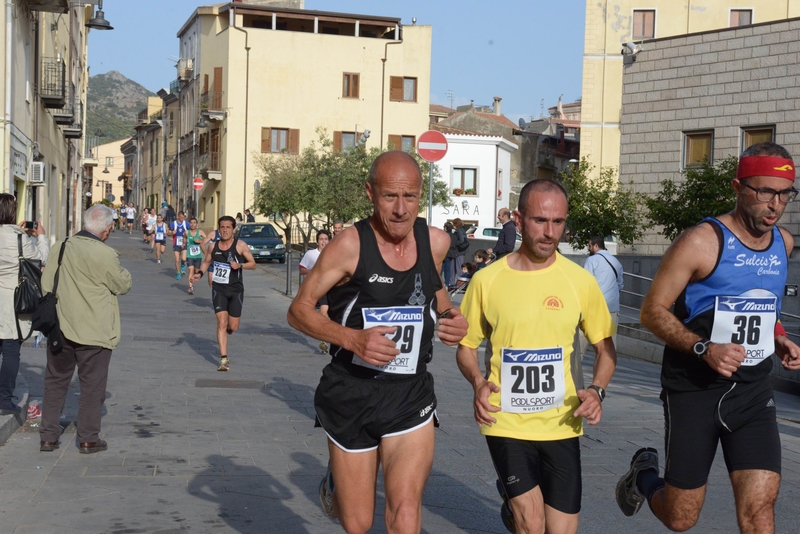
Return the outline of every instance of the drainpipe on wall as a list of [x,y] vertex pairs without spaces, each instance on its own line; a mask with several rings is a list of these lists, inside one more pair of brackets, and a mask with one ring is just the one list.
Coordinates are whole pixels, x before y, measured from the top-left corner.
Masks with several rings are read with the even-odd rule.
[[[402,44],[402,41],[396,40],[385,42],[385,49],[384,56],[382,59],[382,79],[381,102],[381,111],[380,134],[380,148],[383,149],[384,137],[384,119],[385,97],[385,69],[388,56],[388,46],[392,44]],[[397,37],[397,28],[394,35]]]
[[[247,208],[247,170],[248,148],[248,126],[249,104],[249,56],[250,48],[248,44],[249,33],[245,30],[235,26],[236,14],[236,8],[231,8],[231,15],[230,26],[235,29],[244,33],[245,37],[246,65],[245,107],[244,126],[244,147],[243,170],[243,205],[242,214]],[[220,137],[220,146],[223,140]],[[227,114],[224,116],[227,118]]]
[[13,180],[11,174],[11,164],[10,166],[11,153],[10,146],[11,142],[11,138],[9,125],[11,124],[12,80],[13,38],[12,34],[13,26],[13,10],[14,4],[12,0],[6,0],[6,62],[5,67],[6,93],[5,112],[3,126],[5,136],[3,149],[4,151],[3,163],[4,185],[2,189],[3,192],[7,191],[13,195]]

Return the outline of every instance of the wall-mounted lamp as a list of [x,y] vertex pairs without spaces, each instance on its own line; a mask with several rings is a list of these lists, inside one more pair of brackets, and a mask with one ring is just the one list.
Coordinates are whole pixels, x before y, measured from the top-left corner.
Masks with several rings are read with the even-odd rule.
[[197,124],[196,125],[197,128],[203,129],[208,128],[208,124],[205,122],[205,118],[201,116],[201,117]]
[[85,24],[87,28],[99,30],[112,30],[114,29],[106,19],[105,20],[103,9],[103,0],[98,0],[97,4],[98,8],[95,14],[95,17]]
[[107,165],[102,172],[102,173],[107,174],[111,173],[110,172],[108,169]]

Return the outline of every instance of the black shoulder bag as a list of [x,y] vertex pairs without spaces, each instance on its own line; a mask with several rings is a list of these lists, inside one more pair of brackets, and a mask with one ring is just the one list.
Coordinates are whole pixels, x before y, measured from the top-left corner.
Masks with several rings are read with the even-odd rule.
[[[67,239],[65,239],[60,249],[58,260],[57,269],[54,278],[53,290],[42,297],[37,308],[32,315],[32,328],[41,332],[48,336],[48,342],[52,351],[55,353],[61,352],[62,343],[57,312],[57,304],[58,300],[56,295],[59,279],[59,273],[66,245]],[[52,343],[57,339],[57,343]]]
[[33,313],[38,305],[39,301],[42,297],[41,286],[41,262],[25,258],[23,254],[22,241],[22,235],[18,233],[18,259],[19,263],[18,282],[14,292],[14,307],[16,324],[18,333],[18,337],[21,342],[30,337],[32,330],[27,337],[23,339],[19,323],[18,316]]

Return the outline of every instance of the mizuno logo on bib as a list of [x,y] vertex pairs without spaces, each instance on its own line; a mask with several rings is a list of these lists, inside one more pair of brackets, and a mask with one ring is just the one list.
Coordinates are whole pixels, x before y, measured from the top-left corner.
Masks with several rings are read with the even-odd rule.
[[714,319],[710,340],[715,343],[724,344],[730,343],[740,345],[745,348],[746,354],[743,366],[755,366],[774,353],[774,330],[777,318],[777,296],[755,297],[751,296],[743,297],[722,296],[716,297]]
[[388,373],[399,374],[416,374],[424,322],[424,306],[397,306],[395,307],[371,308],[362,309],[364,329],[380,326],[396,327],[395,333],[385,335],[394,342],[400,354],[385,366],[377,366],[367,363],[354,353],[352,361],[353,364]]
[[563,406],[565,395],[564,354],[562,346],[552,348],[530,349],[503,348],[501,356],[501,408],[503,412],[514,413],[524,413],[539,412]]

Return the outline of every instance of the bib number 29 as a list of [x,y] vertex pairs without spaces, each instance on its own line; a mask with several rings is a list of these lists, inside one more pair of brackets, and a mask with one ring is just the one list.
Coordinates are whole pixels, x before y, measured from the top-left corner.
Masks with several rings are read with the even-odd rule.
[[731,343],[742,345],[756,345],[759,343],[760,335],[761,317],[758,315],[738,315],[734,317],[733,322],[736,329],[731,337]]
[[519,394],[527,393],[532,394],[553,392],[555,389],[555,372],[554,365],[544,365],[512,366],[510,370],[515,379],[514,383],[511,389],[512,393]]
[[413,348],[414,330],[414,325],[398,326],[396,331],[392,338],[392,340],[403,354],[407,354],[411,352]]

